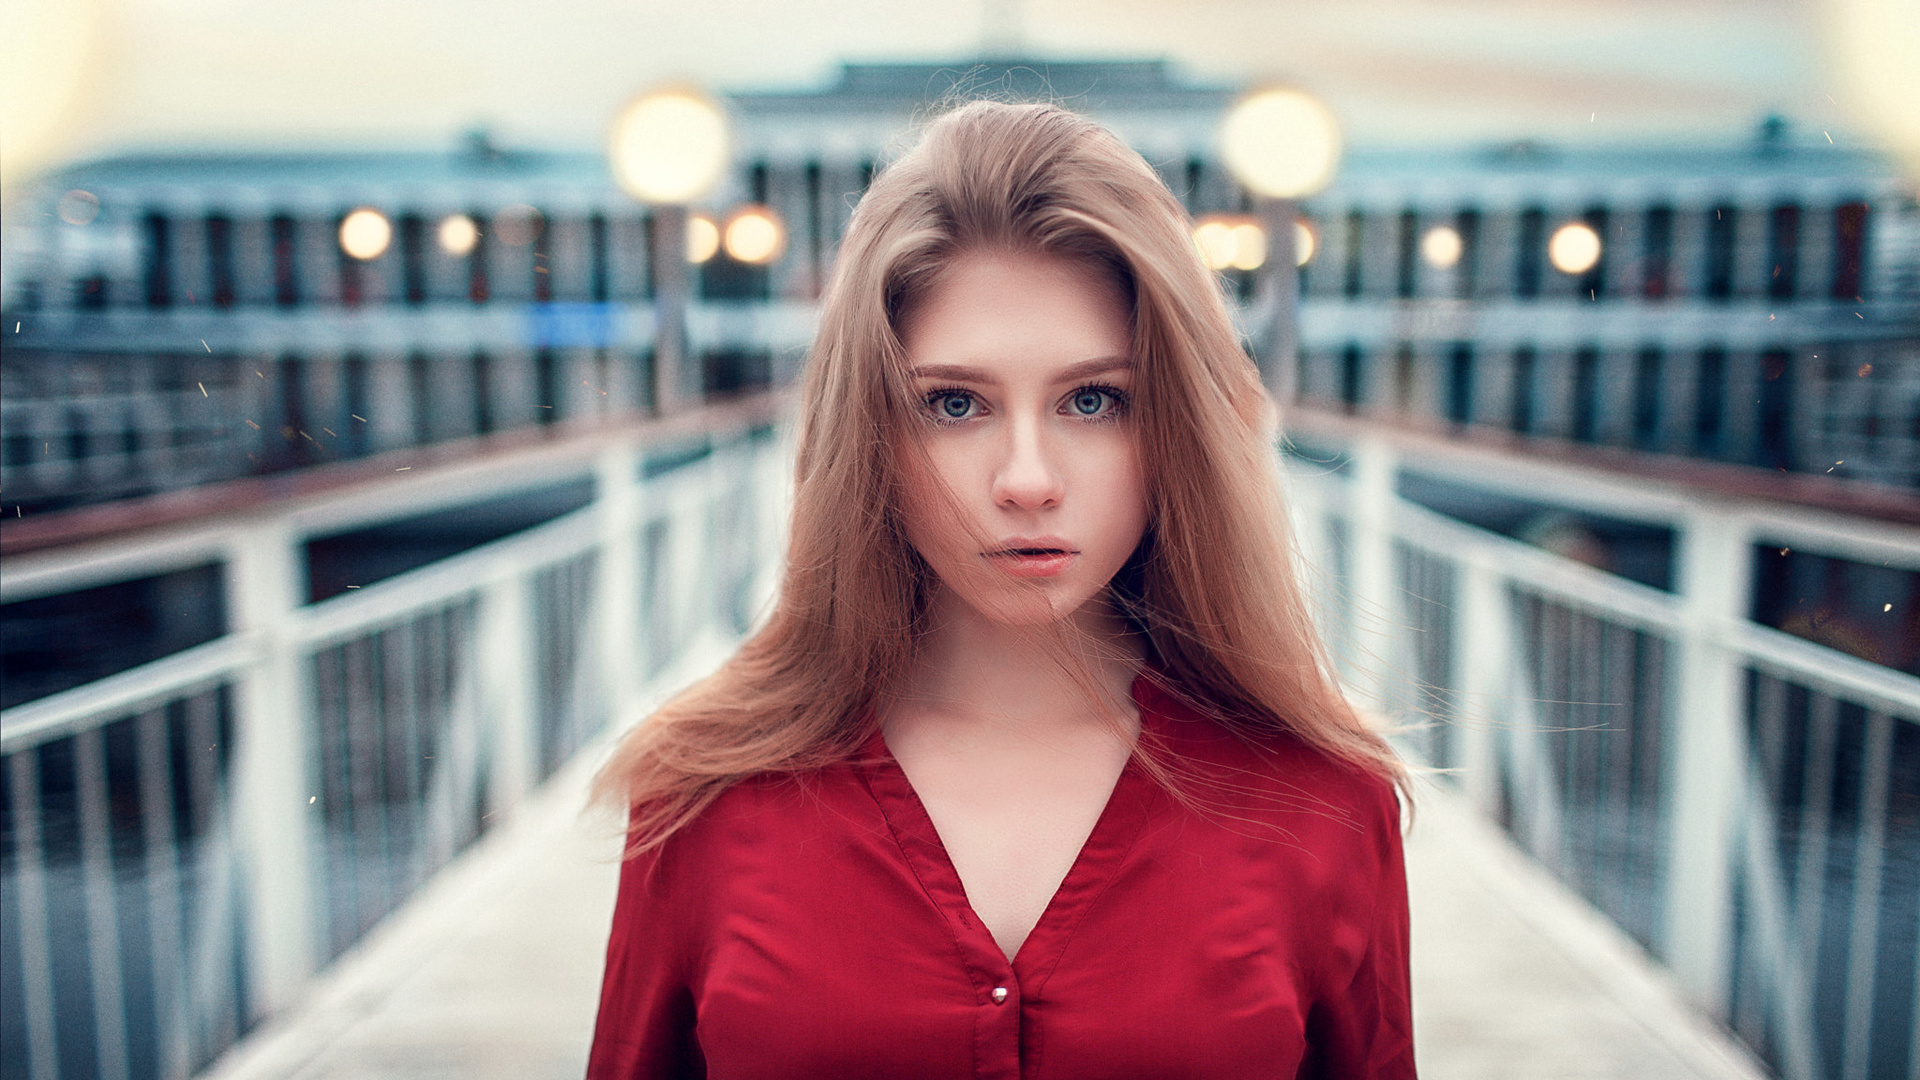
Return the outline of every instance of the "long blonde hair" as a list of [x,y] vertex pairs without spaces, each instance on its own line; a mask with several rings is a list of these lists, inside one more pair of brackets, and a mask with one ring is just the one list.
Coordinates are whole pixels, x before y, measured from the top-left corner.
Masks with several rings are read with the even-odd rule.
[[900,518],[900,433],[916,414],[899,329],[902,317],[959,253],[990,246],[1089,261],[1122,283],[1131,302],[1136,370],[1130,417],[1146,467],[1151,524],[1138,552],[1113,583],[1114,601],[1148,640],[1152,665],[1174,692],[1240,735],[1255,740],[1282,732],[1392,782],[1404,784],[1404,771],[1391,749],[1348,704],[1333,677],[1299,582],[1278,484],[1271,401],[1233,330],[1220,283],[1199,261],[1184,210],[1145,161],[1110,132],[1086,118],[1050,105],[973,102],[932,121],[919,144],[878,175],[854,212],[826,296],[801,400],[795,500],[783,583],[771,617],[716,674],[687,690],[625,736],[596,782],[599,795],[629,810],[629,853],[644,852],[693,819],[730,784],[758,772],[811,770],[849,759],[873,730],[874,698],[911,663],[932,573],[907,542]]

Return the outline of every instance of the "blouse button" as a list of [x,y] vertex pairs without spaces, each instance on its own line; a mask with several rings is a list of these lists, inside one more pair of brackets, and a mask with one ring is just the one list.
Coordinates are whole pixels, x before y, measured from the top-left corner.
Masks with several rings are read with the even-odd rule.
[[997,1005],[1002,1004],[1006,1001],[1009,992],[1006,987],[1002,986],[993,988],[991,995],[992,1001]]

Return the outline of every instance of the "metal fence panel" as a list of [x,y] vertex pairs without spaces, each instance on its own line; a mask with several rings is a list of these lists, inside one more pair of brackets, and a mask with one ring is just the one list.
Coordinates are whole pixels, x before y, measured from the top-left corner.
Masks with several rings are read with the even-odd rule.
[[[36,1080],[179,1080],[203,1068],[285,1000],[262,988],[262,972],[298,992],[311,970],[342,954],[542,780],[650,693],[647,680],[700,635],[737,636],[753,618],[781,537],[759,519],[787,472],[767,464],[786,449],[762,431],[709,431],[704,452],[643,469],[634,447],[614,447],[598,470],[597,504],[518,535],[314,605],[278,608],[254,597],[237,633],[159,661],[6,711],[0,738],[0,1073]],[[238,584],[292,605],[299,509],[251,527]],[[293,888],[261,889],[258,844],[277,842],[246,817],[262,814],[306,829]],[[601,580],[611,552],[633,590],[611,596]],[[262,946],[262,925],[312,938]],[[611,656],[603,627],[620,627],[630,655]],[[284,705],[294,722],[247,712]],[[37,591],[60,592],[56,574],[41,573]],[[283,949],[275,963],[262,964],[262,948]],[[276,736],[292,741],[259,753]]]
[[[1349,448],[1353,469],[1311,462],[1294,473],[1296,532],[1320,561],[1320,610],[1340,671],[1362,703],[1395,723],[1409,752],[1463,788],[1528,850],[1662,960],[1773,1067],[1790,1080],[1859,1080],[1920,1074],[1920,680],[1745,621],[1745,553],[1757,535],[1791,536],[1800,548],[1920,569],[1920,539],[1885,525],[1850,529],[1826,518],[1786,520],[1775,510],[1647,504],[1646,513],[1669,513],[1686,561],[1678,594],[1649,589],[1430,512],[1393,495],[1399,464],[1383,441],[1362,439]],[[1618,502],[1617,485],[1565,473],[1555,500],[1605,514]],[[1383,582],[1362,571],[1386,544],[1394,569]],[[1698,714],[1722,704],[1728,716]]]

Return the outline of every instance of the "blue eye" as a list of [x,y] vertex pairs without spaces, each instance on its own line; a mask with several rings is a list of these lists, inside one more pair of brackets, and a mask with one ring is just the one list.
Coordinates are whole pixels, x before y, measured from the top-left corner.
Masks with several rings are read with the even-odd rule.
[[948,420],[959,420],[968,418],[973,412],[975,402],[973,396],[967,392],[955,390],[935,391],[928,395],[928,404],[937,419]]
[[1117,390],[1108,387],[1088,386],[1075,391],[1066,401],[1066,411],[1077,417],[1087,419],[1101,419],[1113,417],[1121,411],[1125,404],[1125,397]]

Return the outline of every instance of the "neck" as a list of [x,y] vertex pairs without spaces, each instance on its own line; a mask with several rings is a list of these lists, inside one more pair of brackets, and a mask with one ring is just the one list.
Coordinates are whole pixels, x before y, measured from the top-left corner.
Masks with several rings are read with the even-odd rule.
[[943,589],[929,612],[930,628],[920,640],[915,663],[890,695],[898,703],[917,712],[936,713],[951,722],[984,723],[1038,734],[1091,724],[1110,727],[1116,714],[1130,726],[1137,723],[1128,692],[1144,658],[1143,644],[1103,597],[1090,601],[1061,624],[1026,627],[1009,626],[990,620]]

